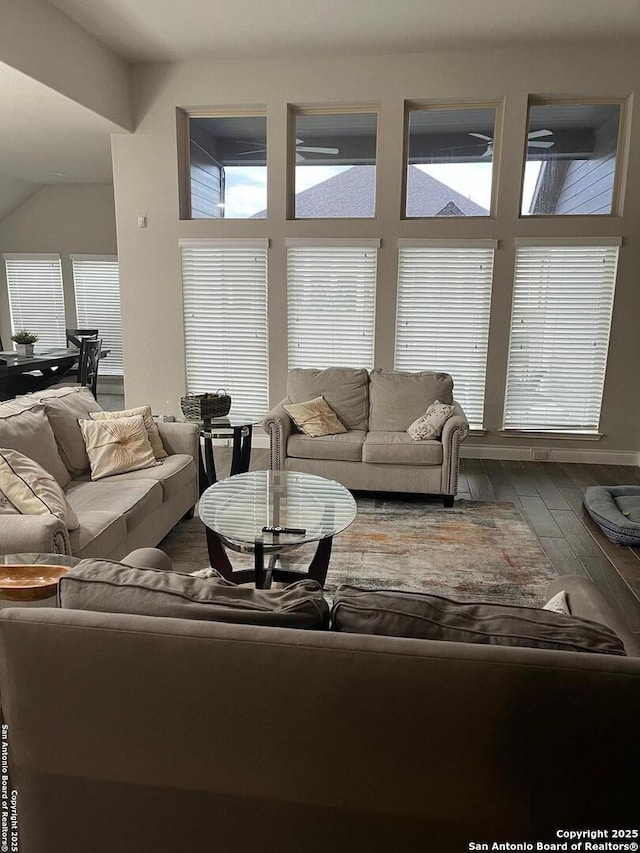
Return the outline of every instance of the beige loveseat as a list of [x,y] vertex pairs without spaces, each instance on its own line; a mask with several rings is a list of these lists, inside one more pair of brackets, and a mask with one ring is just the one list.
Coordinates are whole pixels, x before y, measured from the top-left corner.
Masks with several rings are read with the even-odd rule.
[[194,506],[198,498],[197,481],[198,426],[185,423],[159,423],[158,428],[168,456],[152,467],[91,481],[88,461],[78,420],[101,408],[87,388],[65,387],[38,393],[0,404],[0,446],[18,451],[35,460],[58,481],[80,522],[79,529],[69,531],[61,520],[52,515],[19,515],[10,505],[0,500],[0,554],[33,552],[71,554],[80,557],[106,557],[118,559],[136,548],[156,545]]
[[[633,657],[233,624],[185,619],[70,610],[9,608],[0,612],[0,688],[8,738],[11,787],[17,789],[21,853],[174,853],[178,851],[241,853],[392,853],[459,853],[497,843],[566,842],[557,831],[632,829],[638,824],[637,772],[640,765],[640,658]],[[576,577],[557,580],[552,591],[565,588],[573,614],[609,624],[636,656],[639,644],[589,581]]]
[[[453,399],[453,380],[449,374],[425,371],[415,373],[377,369],[371,370],[335,367],[326,369],[296,369],[289,371],[286,398],[267,415],[262,424],[270,436],[271,468],[305,472],[333,479],[354,490],[407,492],[443,495],[447,506],[451,505],[457,490],[460,443],[467,437],[469,425],[463,410]],[[322,395],[347,429],[346,433],[321,437],[310,437],[298,431],[283,404],[304,402]],[[454,413],[444,424],[441,440],[413,441],[406,430],[435,400],[456,406]]]

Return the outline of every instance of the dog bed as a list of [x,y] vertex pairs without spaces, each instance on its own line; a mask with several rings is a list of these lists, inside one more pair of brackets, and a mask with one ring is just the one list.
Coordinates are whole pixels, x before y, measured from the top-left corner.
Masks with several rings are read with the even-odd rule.
[[593,519],[613,543],[624,545],[640,545],[640,486],[599,486],[586,489],[583,500],[585,507]]

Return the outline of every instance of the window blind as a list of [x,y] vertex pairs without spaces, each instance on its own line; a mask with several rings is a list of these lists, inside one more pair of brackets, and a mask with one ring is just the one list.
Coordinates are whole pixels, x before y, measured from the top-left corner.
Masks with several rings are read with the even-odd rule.
[[598,432],[608,348],[618,254],[618,245],[555,245],[520,245],[517,249],[504,422],[505,428],[559,431]]
[[288,368],[309,367],[349,366],[372,368],[374,360],[374,337],[377,253],[378,240],[346,243],[335,241],[330,245],[322,241],[299,246],[297,241],[288,241],[287,277],[288,293]]
[[239,240],[205,240],[181,241],[187,386],[190,393],[214,392],[223,387],[231,396],[233,411],[259,416],[268,411],[267,264],[267,241]]
[[483,422],[486,368],[495,241],[482,241],[450,244],[427,241],[414,245],[403,240],[400,244],[396,326],[395,367],[401,370],[435,370],[450,373],[454,381],[454,396],[464,409],[472,428],[482,428]]
[[77,322],[79,328],[97,328],[105,349],[109,349],[109,354],[100,362],[100,374],[123,375],[122,334],[118,264],[117,258],[112,256],[100,256],[72,255]]
[[59,254],[4,254],[6,270],[12,333],[23,330],[37,334],[39,338],[36,347],[41,348],[66,347],[66,330],[61,262]]

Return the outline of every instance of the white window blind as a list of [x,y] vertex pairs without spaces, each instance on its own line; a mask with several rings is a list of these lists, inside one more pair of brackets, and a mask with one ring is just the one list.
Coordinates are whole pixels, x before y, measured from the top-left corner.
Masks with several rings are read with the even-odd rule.
[[435,370],[449,373],[454,379],[454,397],[461,404],[472,428],[482,428],[483,422],[486,368],[495,241],[438,242],[426,241],[399,241],[399,269],[396,326],[395,367],[401,370]]
[[604,245],[528,245],[528,241],[520,241],[517,250],[504,423],[505,428],[555,431],[598,432],[604,383],[618,254],[618,241],[603,241]]
[[117,258],[113,256],[72,255],[76,310],[78,328],[97,328],[104,348],[109,350],[109,354],[100,362],[100,373],[110,375],[123,375],[122,334],[118,264]]
[[289,240],[287,268],[288,290],[288,368],[309,367],[349,366],[372,368],[374,360],[374,331],[378,240],[360,241],[323,240],[313,241]]
[[25,329],[39,336],[36,346],[41,349],[66,346],[66,331],[61,261],[59,254],[4,254],[6,270],[12,333]]
[[267,265],[267,241],[238,240],[181,240],[187,385],[190,393],[214,392],[222,387],[232,396],[232,411],[259,416],[268,411]]

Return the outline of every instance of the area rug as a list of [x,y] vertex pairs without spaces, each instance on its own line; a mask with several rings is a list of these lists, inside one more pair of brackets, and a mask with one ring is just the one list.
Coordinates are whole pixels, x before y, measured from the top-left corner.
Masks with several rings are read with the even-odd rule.
[[[453,509],[444,509],[440,501],[401,501],[358,497],[358,515],[352,526],[335,538],[325,589],[330,599],[338,585],[345,583],[369,589],[395,589],[428,592],[465,600],[489,600],[507,603],[541,605],[546,599],[546,589],[557,574],[518,509],[511,502],[456,501]],[[189,572],[209,564],[203,525],[197,517],[181,525],[159,546],[172,558],[175,570]],[[305,569],[312,556],[316,546],[305,546],[283,557],[283,566]],[[233,568],[251,568],[251,557],[230,552]]]

